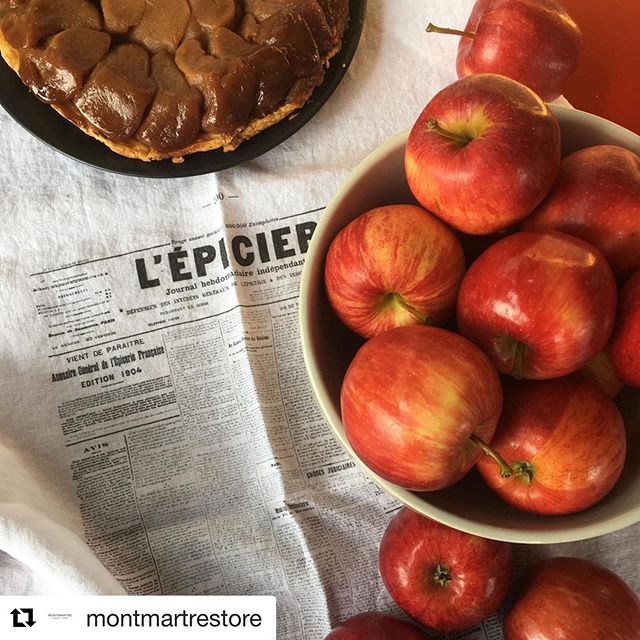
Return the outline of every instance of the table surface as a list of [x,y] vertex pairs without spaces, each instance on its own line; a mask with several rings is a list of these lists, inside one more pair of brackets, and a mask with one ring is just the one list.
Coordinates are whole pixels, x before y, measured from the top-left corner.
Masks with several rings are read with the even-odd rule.
[[640,93],[640,76],[637,69],[640,62],[640,38],[637,33],[640,20],[640,2],[636,0],[616,0],[610,3],[599,0],[560,0],[582,29],[583,39],[581,58],[577,69],[570,79],[565,92],[567,99],[577,108],[600,115],[640,134],[640,111],[638,104]]

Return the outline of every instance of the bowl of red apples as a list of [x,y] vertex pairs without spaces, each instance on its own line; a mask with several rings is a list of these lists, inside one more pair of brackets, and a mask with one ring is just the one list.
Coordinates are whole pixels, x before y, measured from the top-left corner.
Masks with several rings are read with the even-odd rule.
[[338,440],[379,485],[411,509],[458,530],[501,541],[543,543],[575,541],[605,534],[640,521],[640,157],[640,137],[606,120],[568,107],[550,106],[520,82],[494,73],[473,73],[444,88],[427,105],[413,127],[382,144],[352,172],[323,214],[307,255],[301,287],[301,335],[306,366],[316,397]]

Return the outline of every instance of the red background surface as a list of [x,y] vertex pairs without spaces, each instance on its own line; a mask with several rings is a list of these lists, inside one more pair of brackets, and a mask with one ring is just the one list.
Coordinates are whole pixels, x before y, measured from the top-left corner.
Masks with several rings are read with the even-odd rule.
[[583,37],[581,58],[577,69],[570,79],[564,95],[575,107],[607,118],[640,134],[640,0],[560,0],[582,29]]

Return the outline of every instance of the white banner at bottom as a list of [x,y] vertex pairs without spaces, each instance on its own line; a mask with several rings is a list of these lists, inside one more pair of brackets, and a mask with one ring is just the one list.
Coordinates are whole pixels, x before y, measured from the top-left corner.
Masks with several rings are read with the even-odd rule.
[[38,596],[0,596],[0,638],[14,640],[84,640],[88,638],[123,640],[147,638],[167,638],[180,639],[215,638],[219,640],[276,640],[276,599],[272,596],[73,596],[60,597]]

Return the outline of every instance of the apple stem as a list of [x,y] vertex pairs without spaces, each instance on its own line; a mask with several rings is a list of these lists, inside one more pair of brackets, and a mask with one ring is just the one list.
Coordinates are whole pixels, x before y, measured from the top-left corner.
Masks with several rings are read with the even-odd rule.
[[393,295],[395,300],[399,306],[412,315],[417,319],[423,324],[432,325],[432,318],[429,316],[420,312],[412,306],[407,303],[401,295],[394,291]]
[[500,454],[480,438],[474,434],[473,434],[468,438],[481,449],[484,454],[496,461],[500,468],[500,471],[503,478],[508,478],[512,476],[513,470],[511,467]]
[[529,462],[525,461],[517,461],[512,464],[512,468],[515,474],[523,479],[525,483],[529,486],[532,484],[534,476],[534,467]]
[[442,586],[447,586],[452,580],[450,568],[446,565],[438,564],[435,569],[432,578],[435,584]]
[[469,143],[471,140],[469,137],[457,134],[449,131],[440,126],[437,120],[432,118],[427,121],[427,125],[428,129],[433,130],[445,137],[463,146]]
[[433,32],[443,34],[456,35],[471,38],[475,38],[476,33],[467,31],[448,28],[439,27],[431,23],[430,22],[426,28],[426,32],[430,33]]
[[512,377],[517,380],[522,380],[522,373],[524,366],[524,360],[526,353],[527,348],[526,345],[520,342],[517,342],[516,345],[511,372]]

